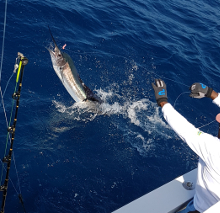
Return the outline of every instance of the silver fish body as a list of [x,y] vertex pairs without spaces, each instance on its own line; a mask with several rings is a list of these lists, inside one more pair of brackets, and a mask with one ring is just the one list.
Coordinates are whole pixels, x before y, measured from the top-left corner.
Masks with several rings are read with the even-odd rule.
[[66,53],[61,53],[63,60],[64,63],[60,65],[57,61],[55,55],[54,57],[54,53],[50,50],[50,53],[53,66],[54,69],[59,78],[68,92],[76,102],[80,102],[85,100],[87,99],[86,92],[79,77],[79,75],[73,62],[69,55]]
[[92,101],[101,103],[102,102],[100,98],[95,95],[83,82],[81,79],[71,58],[67,53],[63,52],[60,51],[52,35],[51,30],[50,32],[55,46],[54,50],[48,49],[49,52],[51,57],[53,67],[56,73],[60,79],[64,86],[68,92],[76,102],[80,102],[89,100]]

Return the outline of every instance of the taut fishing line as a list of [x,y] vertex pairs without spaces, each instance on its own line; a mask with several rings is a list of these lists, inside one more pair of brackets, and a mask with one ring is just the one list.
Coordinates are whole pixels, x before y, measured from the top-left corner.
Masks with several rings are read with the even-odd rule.
[[4,98],[5,93],[9,84],[9,83],[11,80],[14,74],[14,70],[13,72],[6,84],[2,97]]
[[177,101],[182,94],[190,94],[190,92],[184,92],[180,94],[176,99],[173,105],[173,106],[175,109],[175,105]]
[[[24,210],[25,213],[26,211],[24,205],[24,204],[21,193],[20,183],[18,175],[17,167],[16,166],[14,154],[13,149],[13,145],[14,141],[17,118],[19,106],[22,83],[22,82],[24,70],[24,66],[28,63],[28,59],[25,57],[20,53],[18,53],[18,59],[20,60],[19,64],[19,68],[17,74],[16,83],[14,92],[12,96],[13,100],[12,104],[11,115],[10,120],[8,125],[7,123],[8,129],[7,139],[6,141],[5,152],[4,157],[1,164],[5,163],[7,164],[6,175],[4,182],[4,184],[0,186],[0,190],[3,191],[2,205],[1,209],[1,213],[5,213],[4,212],[8,187],[8,183],[10,179],[9,177],[9,173],[11,165],[11,162],[12,158],[15,166],[15,167],[18,183],[20,194],[17,193]],[[13,109],[14,109],[14,103],[16,100],[16,108],[15,110],[13,124],[11,125]],[[9,137],[10,139],[10,149],[7,148]],[[2,93],[2,89],[1,91],[2,101],[4,105],[4,103]],[[2,174],[3,172],[3,168],[5,169],[4,165],[2,165]],[[5,154],[8,149],[8,155]],[[17,89],[17,85],[19,85],[18,90]],[[2,180],[2,176],[1,174],[1,178]],[[11,133],[11,138],[10,136]]]
[[[5,169],[6,171],[6,176],[5,183],[2,185],[0,185],[1,191],[3,191],[3,197],[2,204],[1,213],[4,213],[5,201],[7,193],[8,183],[9,179],[11,183],[17,194],[25,212],[26,212],[21,194],[21,190],[19,178],[14,155],[14,152],[12,152],[12,140],[14,136],[13,136],[15,129],[14,129],[12,135],[13,137],[11,138],[9,133],[8,131],[7,137],[5,151],[4,158],[1,162],[2,166],[2,170],[0,180],[0,184],[1,184],[3,175],[3,169]],[[4,25],[3,31],[2,48],[1,54],[0,73],[0,92],[2,105],[6,122],[6,125],[8,129],[11,121],[11,117],[9,122],[8,121],[7,117],[3,98],[4,96],[10,81],[11,81],[12,77],[16,71],[18,67],[17,61],[18,59],[17,57],[13,73],[7,82],[4,92],[2,94],[2,88],[1,86],[3,61],[4,57],[5,37],[6,28],[7,10],[7,0],[5,0],[5,6]],[[15,186],[9,176],[9,171],[11,159],[10,158],[12,157],[14,164],[16,172],[19,190],[20,193],[16,190]],[[5,157],[8,141],[9,138],[10,140],[11,146],[10,148],[9,155]],[[21,60],[25,60],[24,55],[22,59],[22,54],[20,54],[19,59]],[[4,163],[6,163],[7,161],[7,169],[4,167]],[[16,124],[14,120],[14,128]],[[25,62],[21,65],[26,65]],[[21,75],[23,76],[23,69]],[[22,81],[23,80],[20,80],[20,85]],[[19,100],[20,94],[19,95],[19,96],[17,100]],[[20,86],[19,84],[19,89],[21,86],[21,85]],[[17,83],[16,81],[16,85],[17,87]],[[13,105],[12,108],[13,110]],[[17,114],[17,109],[16,112]],[[11,114],[12,116],[12,111]]]
[[0,84],[1,82],[1,76],[3,63],[4,49],[5,38],[6,24],[6,19],[7,15],[6,17],[7,13],[7,0],[5,2],[5,9],[4,24],[3,34],[2,47],[1,61],[0,70]]
[[[137,64],[138,66],[142,68],[148,72],[153,74],[157,76],[161,79],[166,79],[170,81],[174,82],[178,84],[180,84],[187,87],[188,88],[190,88],[190,86],[181,82],[175,80],[162,76],[161,76],[154,72],[145,68],[144,66],[138,63]],[[76,54],[83,54],[81,55],[88,54],[98,54],[96,53],[101,54],[98,52],[79,52],[73,51],[69,49],[65,49]],[[118,57],[123,58],[128,61],[131,60],[127,58],[127,57],[115,54],[109,53],[107,54],[110,55]],[[175,107],[177,101],[181,95],[186,94],[190,94],[190,92],[182,92],[176,99],[174,102],[173,106]],[[209,123],[199,127],[197,128],[201,128],[209,125],[215,121],[217,120],[214,120],[210,122]]]
[[[137,63],[139,67],[141,67],[148,72],[149,72],[157,76],[162,79],[166,79],[170,81],[172,81],[179,84],[183,85],[189,88],[190,86],[178,81],[176,81],[172,79],[162,76],[164,77],[162,77],[154,72],[146,69],[144,66],[138,63]],[[98,54],[96,53],[101,54],[98,52],[76,52],[69,49],[67,49],[68,51],[78,54],[83,54],[81,55],[86,54]],[[110,55],[118,57],[123,58],[128,61],[131,59],[126,58],[128,57],[118,55],[116,54],[108,53],[108,55]]]
[[[5,2],[5,9],[4,22],[3,33],[2,46],[1,57],[0,72],[0,88],[1,100],[4,113],[6,121],[7,128],[8,128],[8,124],[7,117],[5,109],[3,97],[1,85],[1,77],[3,64],[4,52],[5,35],[6,27],[7,10],[7,0]],[[3,169],[4,165],[2,161],[1,160],[2,164],[2,169],[0,183],[1,185]]]

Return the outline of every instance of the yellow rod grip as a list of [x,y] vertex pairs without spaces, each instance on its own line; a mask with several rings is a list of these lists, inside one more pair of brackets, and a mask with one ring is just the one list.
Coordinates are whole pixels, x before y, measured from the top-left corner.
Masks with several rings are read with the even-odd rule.
[[20,74],[21,67],[22,65],[22,61],[20,60],[19,66],[17,74],[16,82],[18,83],[19,78]]

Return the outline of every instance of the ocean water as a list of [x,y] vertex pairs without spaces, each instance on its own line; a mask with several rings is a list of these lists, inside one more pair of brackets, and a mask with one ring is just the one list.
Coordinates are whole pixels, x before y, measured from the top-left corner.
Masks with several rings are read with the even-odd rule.
[[[135,0],[131,1],[121,0],[68,1],[48,0],[43,1],[37,0],[9,0],[7,6],[7,20],[1,84],[3,92],[13,71],[17,52],[21,52],[30,60],[25,69],[14,146],[14,154],[15,160],[12,164],[5,213],[24,212],[17,196],[21,189],[27,213],[109,213],[196,167],[198,158],[175,134],[162,117],[161,109],[157,106],[151,84],[155,78],[162,78],[167,84],[169,102],[195,126],[200,127],[214,120],[220,110],[207,99],[197,100],[189,98],[189,86],[195,82],[201,82],[219,91],[220,65],[220,3],[216,0],[181,0],[171,1]],[[46,48],[52,43],[48,28],[49,24],[59,48],[66,44],[65,51],[71,56],[82,79],[104,102],[101,106],[102,113],[96,114],[90,112],[83,103],[76,104],[67,92],[53,70],[49,53]],[[7,128],[2,105],[0,111],[0,157],[4,155]],[[11,95],[14,91],[15,74],[9,83],[4,96],[4,101],[7,117],[10,117],[11,103]],[[0,1],[0,47],[2,47],[5,1]],[[217,121],[202,128],[202,130],[217,136],[218,126]],[[6,173],[3,173],[2,184]]]

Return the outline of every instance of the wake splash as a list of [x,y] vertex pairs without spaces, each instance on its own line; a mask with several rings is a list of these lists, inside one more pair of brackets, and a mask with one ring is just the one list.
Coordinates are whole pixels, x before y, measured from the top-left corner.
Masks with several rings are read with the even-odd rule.
[[[109,119],[112,124],[121,132],[125,141],[130,143],[141,155],[145,155],[157,147],[157,142],[165,139],[169,139],[173,137],[173,133],[168,124],[164,121],[160,110],[156,103],[149,100],[147,90],[143,93],[146,98],[138,99],[137,94],[140,89],[136,82],[140,82],[139,76],[137,76],[137,71],[144,68],[139,66],[135,61],[124,58],[124,63],[126,66],[125,73],[127,80],[122,81],[120,83],[113,83],[104,88],[96,89],[94,91],[101,99],[104,103],[100,104],[90,103],[85,102],[75,103],[71,106],[66,106],[65,103],[54,100],[53,103],[58,112],[62,113],[61,117],[69,119],[69,125],[66,120],[62,128],[56,127],[57,132],[63,132],[82,124],[79,122],[90,122],[94,120],[99,116],[106,116],[105,119]],[[147,82],[146,86],[151,83]],[[151,79],[149,75],[147,79]],[[105,73],[102,75],[106,76]]]
[[[156,103],[150,101],[149,99],[145,98],[138,100],[132,100],[132,99],[120,94],[120,92],[114,86],[110,86],[110,87],[104,90],[102,89],[94,90],[103,102],[102,104],[90,103],[75,103],[71,106],[67,107],[62,103],[54,100],[53,103],[57,110],[64,116],[70,119],[78,121],[89,122],[94,120],[98,116],[107,115],[106,119],[111,119],[111,123],[115,125],[123,133],[123,137],[142,155],[147,155],[148,151],[156,148],[155,141],[161,139],[168,139],[172,138],[172,131],[169,126],[163,119],[159,108]],[[63,132],[69,129],[67,128],[62,128]]]

